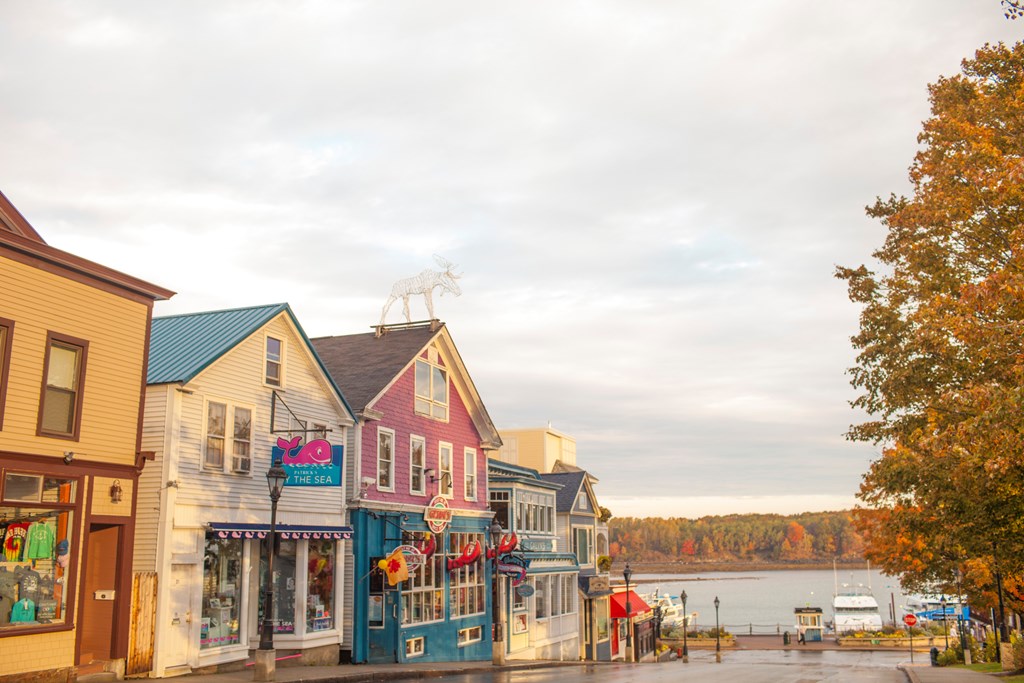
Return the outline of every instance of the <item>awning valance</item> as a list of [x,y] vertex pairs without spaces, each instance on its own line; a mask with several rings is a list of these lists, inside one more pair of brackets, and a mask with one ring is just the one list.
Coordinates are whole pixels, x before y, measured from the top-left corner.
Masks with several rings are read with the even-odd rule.
[[[293,524],[277,524],[275,530],[281,539],[350,540],[354,534],[352,528],[347,526],[324,526]],[[269,532],[270,523],[237,523],[209,522],[208,527],[213,534],[220,538],[265,538]]]
[[633,591],[628,591],[630,607],[629,613],[627,616],[626,607],[626,591],[613,594],[610,599],[611,603],[611,617],[621,619],[629,617],[635,617],[650,611],[651,607]]

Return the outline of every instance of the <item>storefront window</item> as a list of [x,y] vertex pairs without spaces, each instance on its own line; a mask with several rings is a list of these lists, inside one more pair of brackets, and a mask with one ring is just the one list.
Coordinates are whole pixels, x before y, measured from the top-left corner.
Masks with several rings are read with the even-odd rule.
[[240,643],[240,596],[242,576],[242,557],[243,541],[239,539],[221,539],[207,535],[205,546],[200,647],[204,649],[236,644]]
[[328,630],[334,627],[334,585],[336,546],[335,541],[320,541],[310,540],[309,544],[308,557],[308,588],[306,622],[308,631]]
[[[297,540],[278,540],[278,549],[274,559],[273,604],[272,620],[274,624],[274,633],[295,633],[295,602],[296,550]],[[267,570],[265,552],[261,552],[260,590],[261,596],[265,590]],[[261,599],[260,605],[258,630],[262,631],[263,613],[263,603]]]
[[[478,560],[450,572],[450,588],[449,605],[451,618],[455,618],[484,613],[486,597],[484,560],[479,558]],[[470,543],[479,543],[483,548],[483,535],[470,533],[450,533],[448,553],[452,559],[459,557]]]
[[[443,575],[441,568],[444,558],[439,555],[434,555],[427,559],[415,570],[410,569],[410,578],[402,584],[402,625],[408,625],[444,620],[443,590]],[[415,540],[421,540],[424,536],[417,532]]]
[[609,634],[609,603],[607,599],[598,599],[594,601],[594,610],[597,627],[597,633],[598,641],[608,640]]
[[66,623],[68,610],[65,582],[70,572],[69,561],[73,538],[73,507],[76,499],[77,481],[24,473],[5,472],[0,480],[0,592],[0,633],[21,628]]

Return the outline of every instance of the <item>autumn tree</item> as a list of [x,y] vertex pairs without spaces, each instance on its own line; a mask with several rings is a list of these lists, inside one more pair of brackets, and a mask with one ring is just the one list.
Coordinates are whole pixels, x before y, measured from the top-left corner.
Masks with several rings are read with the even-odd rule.
[[880,444],[884,448],[865,476],[858,496],[867,505],[857,512],[857,523],[867,539],[869,556],[891,573],[902,573],[911,585],[933,581],[951,583],[954,571],[979,560],[1001,573],[1024,576],[1024,330],[1024,46],[987,45],[962,64],[962,72],[929,86],[931,114],[919,136],[920,148],[909,170],[913,195],[880,199],[867,211],[888,229],[884,243],[874,254],[878,267],[837,268],[837,276],[847,281],[851,299],[862,306],[859,333],[851,339],[858,352],[851,383],[862,392],[853,403],[872,418],[851,428],[848,437]]

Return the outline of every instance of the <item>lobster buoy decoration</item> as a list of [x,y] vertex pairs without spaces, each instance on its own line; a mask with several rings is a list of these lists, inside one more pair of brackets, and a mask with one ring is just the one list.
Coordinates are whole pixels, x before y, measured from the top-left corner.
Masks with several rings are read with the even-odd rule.
[[447,568],[449,572],[477,561],[481,553],[481,544],[477,541],[473,541],[464,547],[461,555],[457,558],[447,560]]
[[429,559],[434,553],[436,549],[436,542],[434,537],[430,532],[426,532],[424,539],[419,541],[413,542],[415,546],[424,557],[424,559]]

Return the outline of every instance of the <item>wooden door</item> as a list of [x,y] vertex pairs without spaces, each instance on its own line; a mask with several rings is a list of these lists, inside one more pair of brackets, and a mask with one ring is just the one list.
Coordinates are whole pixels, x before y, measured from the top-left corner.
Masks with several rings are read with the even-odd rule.
[[91,525],[86,541],[85,566],[83,572],[82,589],[80,593],[82,603],[79,627],[79,664],[84,665],[97,661],[113,659],[113,648],[117,610],[120,601],[126,597],[117,594],[119,555],[122,526],[109,525]]

